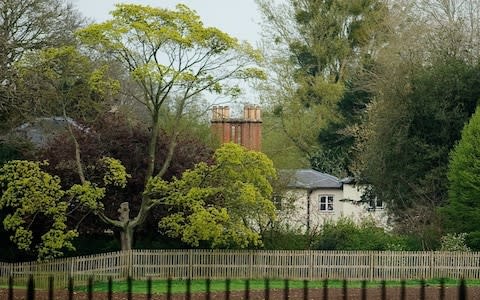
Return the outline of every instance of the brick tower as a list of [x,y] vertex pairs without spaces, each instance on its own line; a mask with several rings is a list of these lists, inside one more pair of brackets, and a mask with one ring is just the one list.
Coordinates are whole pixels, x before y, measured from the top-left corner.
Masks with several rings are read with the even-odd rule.
[[259,106],[245,105],[242,118],[230,118],[230,110],[228,106],[214,106],[212,110],[211,128],[213,133],[219,138],[222,143],[233,142],[241,145],[250,150],[261,151],[261,112]]

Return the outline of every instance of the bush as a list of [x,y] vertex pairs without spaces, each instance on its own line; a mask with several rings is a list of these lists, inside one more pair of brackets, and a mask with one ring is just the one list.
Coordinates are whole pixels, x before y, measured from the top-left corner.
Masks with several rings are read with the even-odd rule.
[[470,252],[471,250],[466,244],[465,237],[466,239],[467,234],[465,233],[461,233],[457,234],[453,233],[454,234],[449,234],[442,236],[441,240],[441,244],[440,251],[453,251],[466,252]]
[[403,250],[407,250],[406,242],[405,238],[387,232],[382,228],[377,226],[373,220],[369,219],[364,220],[359,224],[348,218],[343,218],[335,222],[326,222],[323,226],[317,240],[314,244],[314,249],[325,250],[378,250],[376,251],[393,250],[398,251]]
[[282,228],[278,226],[271,229],[263,233],[262,238],[264,249],[269,250],[302,250],[309,249],[310,240],[308,236],[298,230],[293,229],[288,227]]

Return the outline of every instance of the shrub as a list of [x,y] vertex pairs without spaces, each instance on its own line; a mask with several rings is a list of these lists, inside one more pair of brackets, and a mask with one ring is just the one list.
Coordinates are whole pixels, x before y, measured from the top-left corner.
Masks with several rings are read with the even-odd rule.
[[309,249],[310,239],[307,235],[298,230],[289,227],[281,226],[274,226],[269,230],[262,234],[262,240],[264,245],[264,249],[271,250],[300,250]]
[[379,251],[388,250],[407,250],[406,242],[404,238],[385,231],[384,229],[376,225],[374,221],[370,219],[365,219],[359,224],[348,218],[343,218],[335,222],[326,222],[323,226],[317,240],[314,244],[314,248],[321,250],[375,250]]
[[466,244],[465,237],[466,239],[467,234],[465,233],[461,233],[457,234],[453,233],[454,234],[449,234],[442,236],[441,240],[441,244],[440,251],[455,251],[466,252],[470,252],[471,250]]

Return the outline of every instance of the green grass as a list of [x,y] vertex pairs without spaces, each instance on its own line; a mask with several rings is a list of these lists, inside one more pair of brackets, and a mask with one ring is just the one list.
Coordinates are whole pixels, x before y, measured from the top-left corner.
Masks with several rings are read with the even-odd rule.
[[[167,290],[167,280],[154,280],[152,283],[152,293],[157,294],[165,294]],[[172,280],[172,293],[185,293],[187,288],[187,280]],[[206,280],[191,280],[191,292],[196,293],[205,292],[206,288]],[[132,281],[132,292],[140,294],[147,292],[147,281]],[[226,288],[225,280],[211,280],[211,292],[224,292]],[[245,290],[245,280],[231,280],[230,291],[241,291]],[[113,282],[113,292],[123,293],[127,292],[127,284],[125,280],[120,282]],[[261,290],[265,289],[265,280],[250,280],[250,290]],[[95,282],[93,288],[93,292],[108,292],[108,283],[104,282]],[[270,289],[283,289],[285,285],[285,280],[270,280]],[[343,280],[328,280],[328,288],[343,288]],[[289,283],[289,288],[303,288],[303,281],[297,280],[291,280]],[[325,282],[321,281],[311,281],[307,284],[309,288],[322,288]],[[420,287],[421,280],[409,280],[405,282],[407,287]],[[367,288],[377,288],[381,286],[381,281],[367,281]],[[360,288],[362,283],[361,281],[348,281],[348,288]],[[440,286],[440,279],[426,280],[426,286]],[[460,281],[446,278],[445,285],[450,286],[457,286]],[[401,285],[400,281],[386,281],[387,287],[398,287]],[[480,280],[466,280],[467,286],[480,286]],[[76,291],[86,291],[87,287],[78,287]]]

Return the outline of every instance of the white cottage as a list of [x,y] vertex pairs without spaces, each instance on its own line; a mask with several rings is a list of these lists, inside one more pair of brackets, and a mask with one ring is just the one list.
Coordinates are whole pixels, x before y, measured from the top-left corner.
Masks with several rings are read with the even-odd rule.
[[309,169],[287,170],[280,171],[281,177],[285,178],[286,190],[283,194],[282,200],[282,205],[290,204],[287,209],[283,211],[284,216],[280,215],[280,219],[285,221],[290,227],[297,228],[303,231],[307,230],[317,230],[326,220],[335,221],[342,217],[346,217],[350,218],[356,222],[360,222],[364,218],[371,217],[381,226],[387,226],[387,216],[382,202],[374,201],[377,203],[367,203],[361,199],[366,186],[358,185],[350,178],[341,180],[334,176]]

